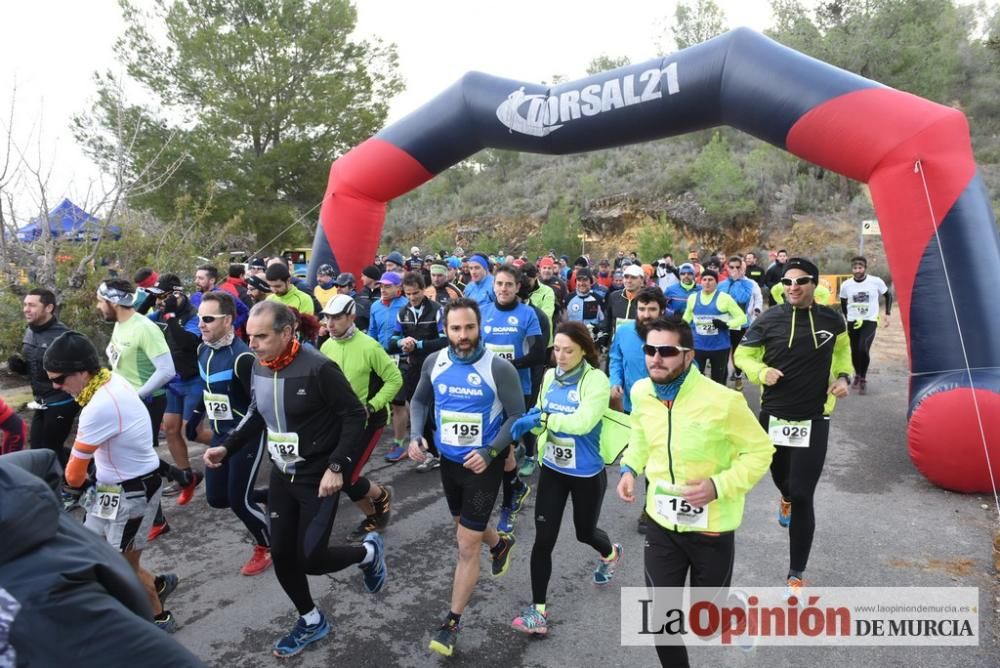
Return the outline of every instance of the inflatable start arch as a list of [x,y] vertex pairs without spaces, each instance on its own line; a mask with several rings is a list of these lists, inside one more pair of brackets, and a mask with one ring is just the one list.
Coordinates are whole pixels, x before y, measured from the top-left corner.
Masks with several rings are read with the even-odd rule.
[[549,154],[574,153],[651,140],[725,124],[737,128],[818,165],[869,184],[881,229],[906,333],[911,367],[908,439],[911,460],[930,481],[945,488],[967,492],[993,492],[1000,469],[1000,316],[992,278],[1000,264],[1000,243],[986,190],[974,162],[967,123],[961,112],[879,84],[793,51],[748,29],[738,29],[669,56],[549,87],[471,72],[421,108],[351,150],[332,165],[313,249],[310,278],[322,262],[357,274],[377,250],[388,202],[486,147]]

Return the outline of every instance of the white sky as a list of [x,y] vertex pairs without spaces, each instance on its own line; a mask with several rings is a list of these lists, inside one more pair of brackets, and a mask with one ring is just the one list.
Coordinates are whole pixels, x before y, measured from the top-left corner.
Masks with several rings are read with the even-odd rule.
[[[389,123],[424,104],[470,69],[526,81],[549,81],[556,73],[574,79],[582,76],[591,59],[598,55],[627,56],[635,63],[654,57],[660,44],[670,45],[669,27],[676,4],[675,0],[577,0],[572,2],[456,0],[358,0],[358,35],[376,35],[397,44],[407,89],[392,102]],[[50,207],[68,195],[82,205],[90,188],[100,189],[97,170],[76,146],[69,127],[71,115],[85,110],[92,101],[91,78],[94,70],[121,72],[112,54],[113,42],[124,29],[116,0],[36,0],[5,3],[0,44],[0,133],[5,136],[15,81],[17,86],[15,136],[31,163],[52,166],[48,187]],[[730,28],[745,25],[762,31],[771,21],[767,0],[718,0],[728,15]],[[34,215],[38,204],[22,189],[17,202],[18,212]]]

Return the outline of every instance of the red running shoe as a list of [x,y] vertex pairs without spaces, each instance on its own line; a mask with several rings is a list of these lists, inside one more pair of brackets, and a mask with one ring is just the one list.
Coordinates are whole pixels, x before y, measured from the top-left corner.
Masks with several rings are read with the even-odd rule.
[[257,544],[254,548],[253,554],[240,570],[240,573],[245,576],[255,576],[260,574],[267,570],[271,565],[272,561],[269,548]]
[[204,474],[203,474],[194,470],[192,482],[188,485],[182,488],[177,501],[179,505],[185,505],[192,500],[196,487],[204,480]]

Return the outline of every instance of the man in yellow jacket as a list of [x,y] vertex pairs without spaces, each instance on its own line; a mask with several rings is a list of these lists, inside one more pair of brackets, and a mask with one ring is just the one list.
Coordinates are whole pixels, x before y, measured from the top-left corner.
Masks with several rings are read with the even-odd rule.
[[[683,587],[690,570],[691,586],[729,589],[734,559],[734,532],[741,523],[746,495],[768,469],[775,448],[746,403],[744,396],[691,370],[694,357],[693,335],[688,324],[678,319],[658,319],[647,325],[643,347],[649,378],[636,382],[631,391],[631,439],[621,463],[621,477],[618,487],[619,498],[630,503],[635,500],[635,477],[644,472],[647,477],[646,511],[651,520],[647,530],[644,560],[648,587]],[[656,646],[661,665],[687,665],[687,652],[682,644]]]

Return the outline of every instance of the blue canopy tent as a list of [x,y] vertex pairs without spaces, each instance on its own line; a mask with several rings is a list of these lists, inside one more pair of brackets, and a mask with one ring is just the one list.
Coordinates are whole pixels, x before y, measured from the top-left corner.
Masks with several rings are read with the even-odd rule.
[[[86,212],[66,198],[44,217],[48,223],[50,231],[53,237],[61,237],[69,241],[84,241],[96,239],[100,230],[101,222],[94,216]],[[32,220],[25,226],[17,230],[16,234],[19,241],[29,243],[37,240],[42,236],[45,222],[41,216]],[[109,226],[105,233],[115,239],[121,238],[121,227]]]

